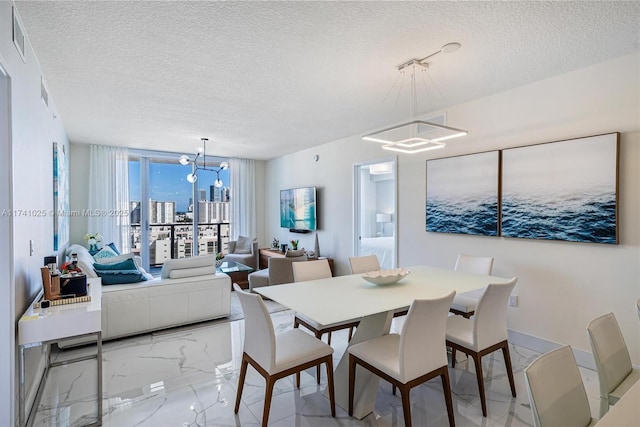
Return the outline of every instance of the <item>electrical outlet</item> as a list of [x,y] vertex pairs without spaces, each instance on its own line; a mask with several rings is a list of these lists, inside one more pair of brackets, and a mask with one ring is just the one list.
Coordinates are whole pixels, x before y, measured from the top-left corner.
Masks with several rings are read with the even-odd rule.
[[509,306],[516,307],[517,307],[519,302],[518,299],[518,297],[519,296],[511,294],[509,298]]

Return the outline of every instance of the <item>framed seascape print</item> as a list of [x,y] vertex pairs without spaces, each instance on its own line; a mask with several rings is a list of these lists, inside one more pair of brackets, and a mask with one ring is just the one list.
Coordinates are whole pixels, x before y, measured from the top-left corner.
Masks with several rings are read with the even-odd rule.
[[618,244],[617,210],[619,133],[601,135],[503,150],[502,175],[502,236],[509,237],[614,244]]
[[500,151],[487,152],[433,160],[427,160],[426,231],[431,232],[437,232],[495,236],[499,235],[499,185]]
[[54,237],[53,241],[54,251],[58,251],[69,238],[69,217],[67,213],[69,212],[69,201],[68,197],[69,191],[68,168],[67,156],[64,144],[53,142],[53,149],[53,219]]

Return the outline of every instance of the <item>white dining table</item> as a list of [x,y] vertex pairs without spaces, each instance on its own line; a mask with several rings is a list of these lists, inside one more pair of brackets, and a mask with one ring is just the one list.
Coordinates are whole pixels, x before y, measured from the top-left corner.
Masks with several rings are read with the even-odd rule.
[[640,426],[640,382],[636,382],[620,399],[616,404],[610,407],[608,412],[596,423],[596,426],[601,427],[625,427],[623,426],[635,427]]
[[[459,293],[480,289],[491,283],[507,283],[510,279],[494,276],[481,275],[427,266],[408,267],[411,273],[397,283],[381,286],[367,282],[360,274],[348,275],[310,281],[256,288],[254,291],[285,306],[304,315],[322,325],[326,325],[351,320],[360,320],[359,325],[349,345],[353,345],[389,333],[394,310],[410,306],[414,299],[429,299],[441,297],[454,290]],[[354,417],[361,419],[373,411],[380,378],[370,373],[359,372],[355,388],[354,409]],[[345,352],[335,369],[334,378],[336,403],[344,409],[348,409],[348,351]]]

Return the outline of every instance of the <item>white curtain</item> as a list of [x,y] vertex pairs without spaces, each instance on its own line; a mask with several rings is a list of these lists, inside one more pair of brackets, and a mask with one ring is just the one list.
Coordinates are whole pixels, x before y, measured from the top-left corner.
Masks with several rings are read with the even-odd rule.
[[231,213],[230,217],[231,223],[231,240],[237,240],[238,236],[257,237],[256,214],[255,177],[255,164],[254,160],[244,159],[230,159],[230,185]]
[[103,237],[103,245],[113,242],[122,253],[130,252],[129,178],[128,173],[128,149],[119,147],[90,145],[89,178],[89,190],[88,207],[92,214],[88,219],[88,234],[100,233]]

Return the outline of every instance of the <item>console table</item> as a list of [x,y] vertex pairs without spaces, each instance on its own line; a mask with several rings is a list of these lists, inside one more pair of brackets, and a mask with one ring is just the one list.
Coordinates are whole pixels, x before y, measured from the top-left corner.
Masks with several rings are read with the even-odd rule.
[[[276,257],[280,258],[285,257],[285,254],[286,253],[274,248],[260,248],[259,251],[259,268],[264,269],[268,268],[268,259],[271,257]],[[333,276],[335,276],[334,263],[333,258],[320,257],[327,259]]]
[[285,252],[280,251],[274,248],[260,248],[259,251],[259,268],[264,269],[268,268],[268,259],[271,257],[276,257],[280,258],[285,256]]
[[[101,279],[87,279],[87,286],[91,301],[85,302],[52,306],[48,308],[37,308],[31,307],[23,314],[18,323],[19,369],[19,426],[22,427],[33,421],[32,416],[37,408],[43,389],[50,368],[84,360],[96,358],[97,366],[97,420],[89,426],[100,426],[102,422],[102,343],[101,320]],[[28,415],[26,412],[24,352],[28,348],[35,347],[45,345],[46,359],[45,369],[37,390],[32,409]],[[49,345],[63,339],[83,336],[95,336],[97,343],[96,355],[87,356],[51,363]]]

